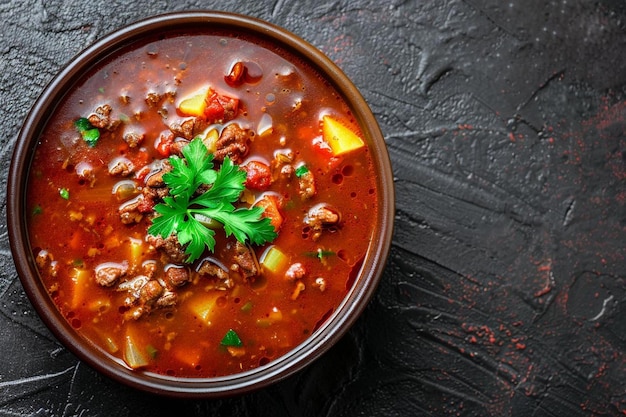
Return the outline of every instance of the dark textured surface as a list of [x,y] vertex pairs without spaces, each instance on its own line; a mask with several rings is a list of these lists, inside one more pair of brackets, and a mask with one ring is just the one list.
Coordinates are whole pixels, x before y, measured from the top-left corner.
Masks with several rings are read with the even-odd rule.
[[619,1],[464,0],[382,1],[160,1],[110,2],[0,0],[0,156],[3,217],[5,213],[7,167],[20,125],[32,103],[55,73],[77,52],[106,33],[145,16],[168,11],[205,8],[245,13],[285,27],[322,49],[352,78],[372,107],[386,137],[396,177],[397,197],[396,230],[391,254],[381,285],[366,312],[344,338],[314,365],[273,387],[241,397],[209,401],[186,401],[157,398],[113,383],[77,360],[52,337],[32,309],[17,278],[9,250],[5,220],[0,227],[0,416],[324,416],[613,416],[626,414],[626,262],[626,5]]

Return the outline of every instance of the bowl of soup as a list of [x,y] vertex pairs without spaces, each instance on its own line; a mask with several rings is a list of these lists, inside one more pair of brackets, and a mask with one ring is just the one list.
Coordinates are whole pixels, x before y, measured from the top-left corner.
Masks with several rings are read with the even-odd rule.
[[290,32],[255,18],[220,12],[182,12],[148,18],[107,35],[79,54],[50,82],[32,108],[21,129],[11,163],[7,190],[9,236],[16,268],[24,288],[35,309],[59,341],[90,366],[117,381],[153,393],[186,397],[213,397],[243,393],[279,381],[310,364],[340,339],[363,311],[381,278],[391,241],[394,210],[392,170],[382,133],[365,100],[343,72],[316,48]]

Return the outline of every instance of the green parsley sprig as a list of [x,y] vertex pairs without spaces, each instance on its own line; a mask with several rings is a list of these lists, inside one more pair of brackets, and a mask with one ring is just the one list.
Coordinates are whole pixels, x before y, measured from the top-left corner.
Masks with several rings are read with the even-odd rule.
[[[239,198],[244,188],[246,173],[226,157],[219,170],[214,170],[213,155],[209,153],[201,139],[195,138],[182,151],[184,158],[172,155],[169,159],[173,169],[162,177],[169,190],[169,195],[153,208],[157,214],[148,230],[151,235],[166,238],[175,233],[181,246],[186,246],[185,252],[189,257],[185,260],[190,263],[198,259],[206,248],[212,252],[215,246],[215,231],[205,225],[208,219],[222,223],[226,236],[233,235],[240,243],[250,242],[254,244],[262,244],[274,240],[277,234],[268,218],[262,217],[263,207],[237,208],[233,205]],[[208,185],[208,191],[197,193],[199,186]]]

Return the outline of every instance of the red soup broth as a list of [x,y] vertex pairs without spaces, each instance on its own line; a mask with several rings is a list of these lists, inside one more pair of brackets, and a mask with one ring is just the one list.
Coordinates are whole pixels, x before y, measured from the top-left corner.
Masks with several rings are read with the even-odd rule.
[[[184,378],[202,378],[233,374],[262,366],[288,352],[309,337],[339,305],[353,283],[369,245],[377,212],[377,191],[370,151],[365,141],[344,152],[329,146],[330,135],[344,135],[345,131],[325,133],[325,115],[359,139],[361,133],[346,104],[329,83],[295,57],[255,39],[222,33],[184,34],[149,40],[116,53],[88,74],[63,98],[42,134],[35,153],[28,182],[27,211],[30,243],[43,281],[63,316],[81,335],[122,364],[136,370]],[[151,189],[148,181],[170,155],[178,155],[191,139],[200,137],[210,150],[231,124],[244,133],[234,148],[221,149],[247,172],[246,187],[236,205],[246,207],[265,197],[265,216],[270,217],[279,234],[273,241],[258,245],[238,245],[218,227],[215,234],[216,246],[191,264],[177,259],[163,242],[154,241],[147,232],[155,215],[152,210],[170,190],[161,183]],[[87,143],[76,121],[85,117],[99,134],[96,144]],[[202,112],[194,115],[182,103],[197,105],[200,91]],[[254,263],[237,262],[239,251]],[[317,222],[310,219],[324,209]],[[204,262],[212,268],[202,270]]]

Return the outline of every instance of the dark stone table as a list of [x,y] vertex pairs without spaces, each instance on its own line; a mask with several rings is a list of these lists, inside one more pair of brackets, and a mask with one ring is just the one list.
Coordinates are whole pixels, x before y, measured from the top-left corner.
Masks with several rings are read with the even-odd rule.
[[288,28],[325,52],[352,78],[370,104],[385,134],[394,168],[397,197],[396,227],[392,249],[382,281],[370,305],[348,334],[316,363],[281,383],[248,395],[221,400],[190,401],[159,398],[119,385],[86,366],[53,338],[35,313],[23,291],[11,260],[5,220],[0,229],[0,416],[454,416],[614,416],[626,414],[626,5],[623,1],[523,0],[364,0],[184,1],[144,0],[137,1],[5,0],[0,1],[0,155],[3,219],[6,215],[6,171],[22,120],[46,84],[73,55],[103,35],[130,22],[161,12],[204,8],[242,12]]

